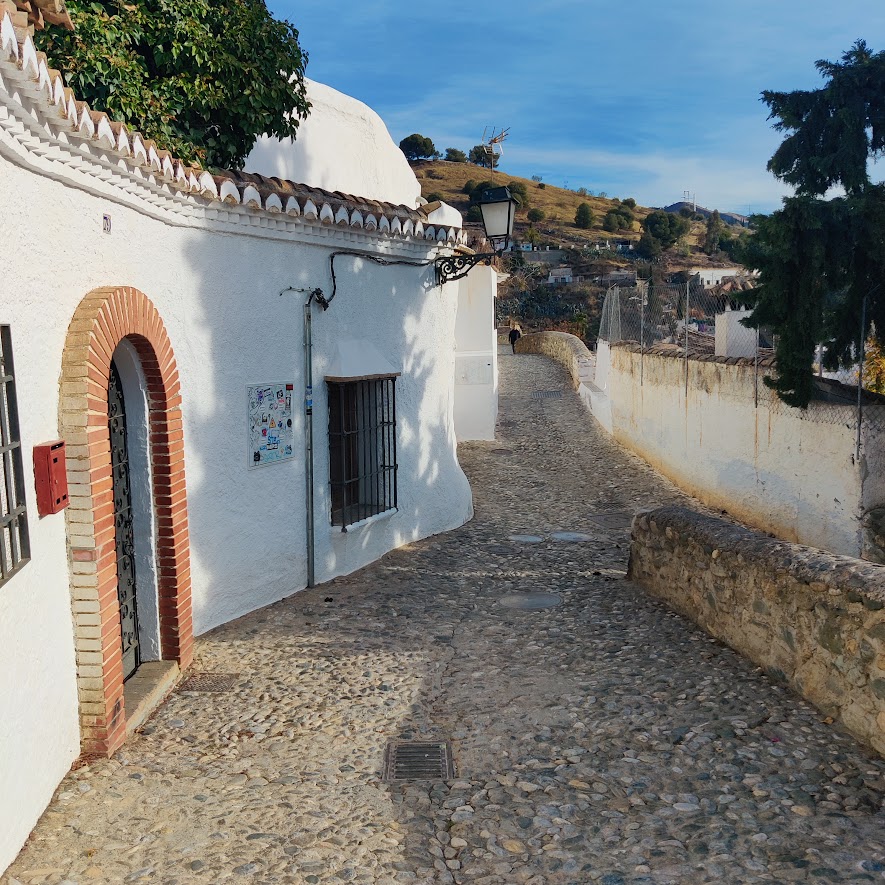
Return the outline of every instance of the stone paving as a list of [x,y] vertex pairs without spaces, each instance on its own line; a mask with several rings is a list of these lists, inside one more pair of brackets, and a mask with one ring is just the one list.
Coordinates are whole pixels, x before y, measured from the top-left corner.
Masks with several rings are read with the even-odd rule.
[[[628,540],[625,529],[600,527],[593,516],[683,499],[681,494],[597,430],[558,366],[541,357],[503,354],[499,440],[462,446],[461,459],[474,487],[476,518],[461,529],[397,550],[369,568],[264,609],[200,638],[194,670],[238,674],[232,692],[176,692],[116,757],[81,768],[67,778],[3,883],[333,883],[509,885],[878,882],[885,880],[885,766],[783,687],[624,580]],[[458,770],[455,781],[386,783],[380,777],[385,743],[391,739],[451,739]],[[507,607],[501,600],[525,592],[556,592],[562,605],[536,611]],[[585,533],[584,540],[557,540],[553,532]]]

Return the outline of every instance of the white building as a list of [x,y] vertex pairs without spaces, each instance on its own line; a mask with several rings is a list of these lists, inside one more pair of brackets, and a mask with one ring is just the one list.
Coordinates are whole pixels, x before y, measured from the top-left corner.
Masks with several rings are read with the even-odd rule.
[[720,267],[715,268],[707,267],[694,267],[689,269],[688,274],[699,276],[701,284],[706,288],[717,285],[725,279],[738,276],[746,273],[746,270],[738,266]]
[[[0,511],[0,872],[12,861],[60,781],[80,752],[112,754],[145,712],[133,709],[131,686],[154,680],[160,693],[191,660],[193,636],[307,586],[354,570],[403,543],[460,525],[472,516],[471,490],[457,462],[454,424],[456,312],[476,280],[437,285],[433,260],[461,240],[460,216],[449,207],[422,208],[418,184],[378,117],[352,99],[311,83],[313,109],[296,147],[260,144],[251,169],[275,158],[294,177],[315,169],[316,178],[273,179],[252,173],[214,175],[187,167],[139,135],[76,102],[27,37],[20,41],[7,14],[0,12],[0,326],[4,374],[0,380],[3,454]],[[33,462],[40,443],[64,440],[68,498],[51,486],[38,514],[37,483],[56,474]],[[312,420],[312,459],[305,441]]]
[[547,282],[550,284],[570,284],[573,280],[573,272],[571,267],[567,265],[562,265],[553,268],[549,271]]

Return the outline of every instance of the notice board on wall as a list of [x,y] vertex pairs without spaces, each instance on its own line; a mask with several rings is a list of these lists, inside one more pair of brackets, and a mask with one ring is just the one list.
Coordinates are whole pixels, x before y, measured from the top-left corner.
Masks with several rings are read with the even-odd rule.
[[294,431],[292,417],[292,400],[294,384],[279,382],[247,386],[248,456],[250,469],[291,459],[294,452]]

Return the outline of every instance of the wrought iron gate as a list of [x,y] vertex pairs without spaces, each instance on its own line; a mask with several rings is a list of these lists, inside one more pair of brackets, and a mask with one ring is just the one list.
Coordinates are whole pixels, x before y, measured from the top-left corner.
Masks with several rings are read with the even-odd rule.
[[118,593],[121,625],[121,636],[124,680],[134,673],[140,662],[138,643],[138,633],[134,553],[134,539],[125,411],[122,385],[116,365],[111,362],[108,397],[108,416],[113,484]]

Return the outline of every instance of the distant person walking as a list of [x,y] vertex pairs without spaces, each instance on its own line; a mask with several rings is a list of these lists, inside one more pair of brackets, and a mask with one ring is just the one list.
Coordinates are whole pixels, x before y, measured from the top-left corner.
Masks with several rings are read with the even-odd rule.
[[516,343],[522,336],[521,330],[518,324],[514,324],[509,333],[509,339],[512,348],[512,352],[515,354],[515,347]]

